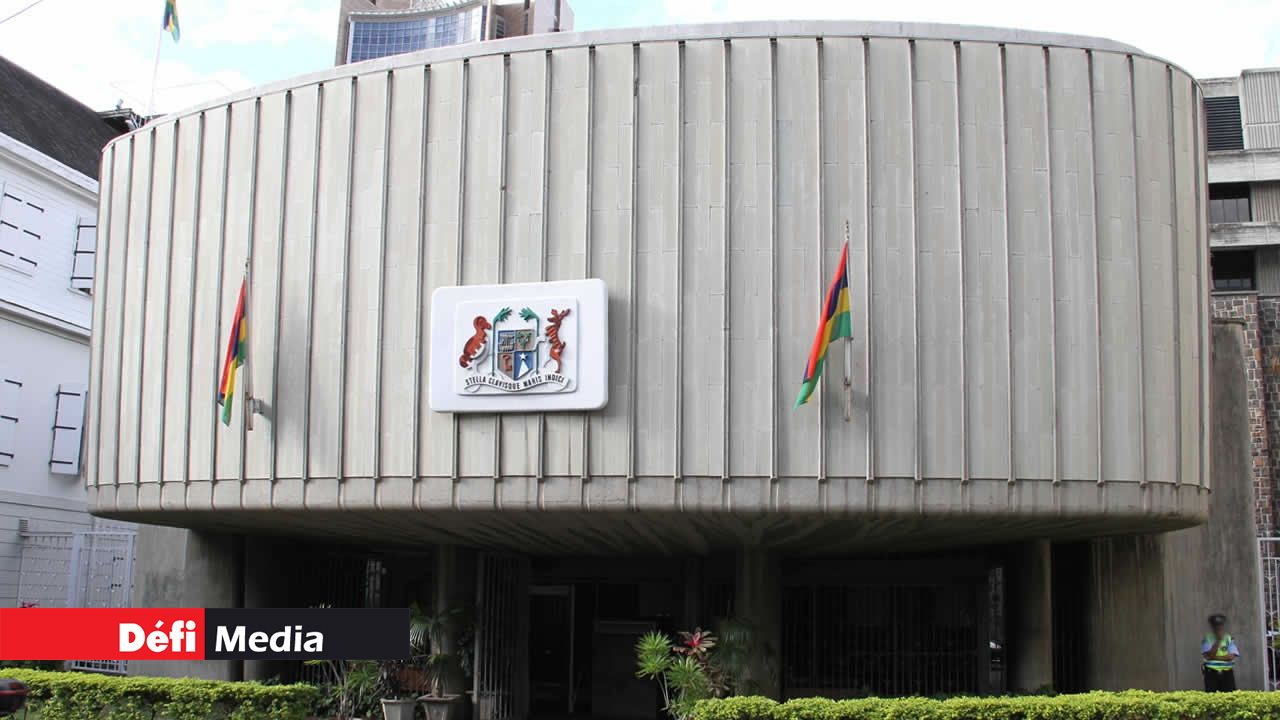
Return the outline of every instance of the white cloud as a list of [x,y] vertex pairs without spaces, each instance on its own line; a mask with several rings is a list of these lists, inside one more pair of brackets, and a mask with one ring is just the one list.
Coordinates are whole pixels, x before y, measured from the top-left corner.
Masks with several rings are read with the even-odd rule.
[[[331,44],[336,30],[337,6],[325,0],[264,3],[245,0],[178,1],[182,40],[178,45],[160,30],[164,0],[43,0],[40,4],[0,27],[0,53],[97,110],[112,107],[120,101],[140,112],[148,111],[157,39],[162,43],[156,86],[155,110],[169,112],[228,94],[277,77],[268,63],[253,65],[254,56],[279,51],[278,46],[298,39]],[[0,18],[23,5],[29,0],[0,0]]]
[[881,3],[852,2],[848,0],[664,0],[669,23],[797,19],[854,19],[884,21],[929,22],[999,26],[1105,37],[1134,46],[1180,65],[1198,77],[1231,76],[1246,68],[1280,65],[1280,8],[1275,0],[1226,0],[1210,4],[1156,0],[968,0],[903,0]]
[[278,47],[298,37],[321,37],[329,40],[336,34],[338,25],[338,11],[336,3],[308,3],[264,2],[260,0],[224,0],[215,3],[200,5],[193,3],[184,4],[182,12],[188,12],[190,17],[184,16],[184,25],[189,18],[191,27],[198,28],[198,33],[191,38],[199,47],[212,47],[222,45],[244,45],[267,44]]

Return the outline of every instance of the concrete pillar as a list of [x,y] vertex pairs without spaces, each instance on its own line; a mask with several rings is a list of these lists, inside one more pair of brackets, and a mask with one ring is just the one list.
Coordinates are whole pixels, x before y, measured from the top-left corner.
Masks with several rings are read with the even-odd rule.
[[1253,496],[1244,330],[1241,324],[1216,321],[1212,327],[1209,430],[1210,434],[1210,488],[1182,487],[1179,493],[1211,492],[1207,523],[1190,529],[1158,535],[1110,538],[1093,541],[1088,622],[1090,626],[1089,684],[1096,689],[1117,690],[1131,688],[1158,690],[1196,689],[1202,687],[1198,642],[1204,633],[1207,615],[1220,612],[1227,615],[1242,655],[1237,667],[1237,684],[1243,689],[1262,689],[1266,648],[1264,642]]
[[[475,605],[476,569],[476,555],[474,551],[451,545],[441,545],[436,548],[435,559],[435,589],[430,612],[435,613],[452,610],[467,611]],[[459,651],[458,643],[461,628],[456,624],[444,633],[443,639],[446,650],[456,655]],[[447,682],[444,689],[448,693],[460,693],[470,688],[464,687],[463,677],[454,677]],[[459,615],[459,622],[475,619]]]
[[[235,536],[156,526],[142,525],[138,529],[135,566],[135,604],[139,607],[178,607],[199,608],[236,607],[242,597],[242,575],[240,546]],[[230,680],[242,679],[242,662],[218,661],[130,661],[130,672],[134,674]]]
[[739,551],[736,560],[735,595],[734,611],[737,618],[755,629],[760,650],[750,664],[748,681],[753,685],[752,693],[775,698],[780,697],[781,596],[781,575],[777,556],[755,547],[747,547]]
[[1087,623],[1090,629],[1085,676],[1090,689],[1107,690],[1141,689],[1160,691],[1169,689],[1168,652],[1165,627],[1167,616],[1164,600],[1163,546],[1159,535],[1145,535],[1102,539],[1091,542],[1089,577],[1081,580],[1088,583]]
[[1008,687],[1013,691],[1030,692],[1053,686],[1053,654],[1051,546],[1048,540],[1035,540],[1016,547],[1013,551],[1007,576],[1008,614],[1007,642],[1009,655]]
[[[270,538],[248,537],[243,539],[244,554],[243,567],[243,608],[277,608],[294,606],[289,597],[291,575],[281,571],[281,567],[293,564],[296,550],[291,544]],[[263,660],[244,660],[244,679],[261,681],[284,676],[293,661]]]
[[1254,499],[1244,326],[1234,323],[1215,323],[1212,329],[1210,499],[1207,525],[1164,535],[1165,601],[1167,609],[1167,644],[1170,649],[1170,689],[1196,689],[1202,687],[1197,642],[1206,630],[1207,615],[1225,613],[1242,655],[1234,672],[1240,689],[1263,689],[1266,650],[1262,614]]

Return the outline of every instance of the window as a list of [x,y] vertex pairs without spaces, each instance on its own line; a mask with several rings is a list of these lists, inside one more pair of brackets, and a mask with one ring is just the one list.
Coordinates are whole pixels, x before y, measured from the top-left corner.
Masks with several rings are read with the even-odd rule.
[[37,258],[42,238],[46,212],[42,202],[23,191],[6,187],[0,197],[0,265],[27,274],[33,274],[38,266]]
[[1237,96],[1204,98],[1208,141],[1207,146],[1208,151],[1239,150],[1244,148],[1239,99]]
[[449,46],[480,39],[481,7],[473,7],[460,12],[401,20],[369,19],[352,19],[351,39],[348,55],[348,63],[427,49]]
[[1211,224],[1222,223],[1238,223],[1251,221],[1250,191],[1248,183],[1224,183],[1209,185],[1209,220]]
[[19,399],[22,383],[14,379],[0,378],[0,467],[5,467],[10,465],[14,459],[16,450],[16,441],[19,407]]
[[84,405],[86,389],[83,384],[61,384],[55,396],[55,415],[50,463],[50,471],[57,474],[78,475],[80,467],[81,440],[84,417]]
[[1253,290],[1255,286],[1254,277],[1255,258],[1252,250],[1222,251],[1213,252],[1211,256],[1213,287],[1214,291],[1246,291]]
[[92,296],[95,267],[96,239],[97,229],[92,220],[82,219],[77,223],[76,238],[71,279],[71,288]]

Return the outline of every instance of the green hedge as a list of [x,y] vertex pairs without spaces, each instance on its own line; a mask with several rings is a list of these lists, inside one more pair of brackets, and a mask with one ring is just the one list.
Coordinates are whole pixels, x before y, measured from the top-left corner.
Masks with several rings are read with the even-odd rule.
[[228,682],[182,678],[118,676],[8,668],[0,668],[0,677],[16,679],[25,683],[29,688],[28,705],[38,710],[41,720],[305,720],[318,699],[318,689],[308,685],[265,685],[253,682]]
[[1158,693],[1143,691],[1127,691],[1116,693],[1095,692],[1075,695],[986,697],[960,697],[942,700],[919,698],[834,700],[823,698],[796,699],[781,703],[763,697],[736,697],[700,701],[695,708],[692,720],[1280,720],[1280,693],[1248,692],[1210,694],[1199,692]]

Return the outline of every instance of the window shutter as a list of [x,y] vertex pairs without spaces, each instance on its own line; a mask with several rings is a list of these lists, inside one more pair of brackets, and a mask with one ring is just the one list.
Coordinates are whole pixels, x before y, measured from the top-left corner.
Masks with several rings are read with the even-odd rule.
[[1205,98],[1204,102],[1206,115],[1207,147],[1208,151],[1240,150],[1244,148],[1239,98],[1235,96]]
[[18,404],[22,383],[16,380],[7,378],[0,378],[0,467],[5,467],[10,465],[14,459],[16,451],[16,439],[18,419]]
[[76,241],[71,279],[71,287],[91,295],[94,281],[97,229],[93,219],[81,218],[77,224]]
[[27,274],[33,274],[39,265],[37,259],[45,224],[45,210],[43,203],[25,192],[9,187],[0,192],[0,264]]
[[57,474],[78,475],[80,467],[81,441],[84,418],[84,404],[86,388],[84,384],[65,383],[60,385],[56,395],[56,403],[50,471]]

